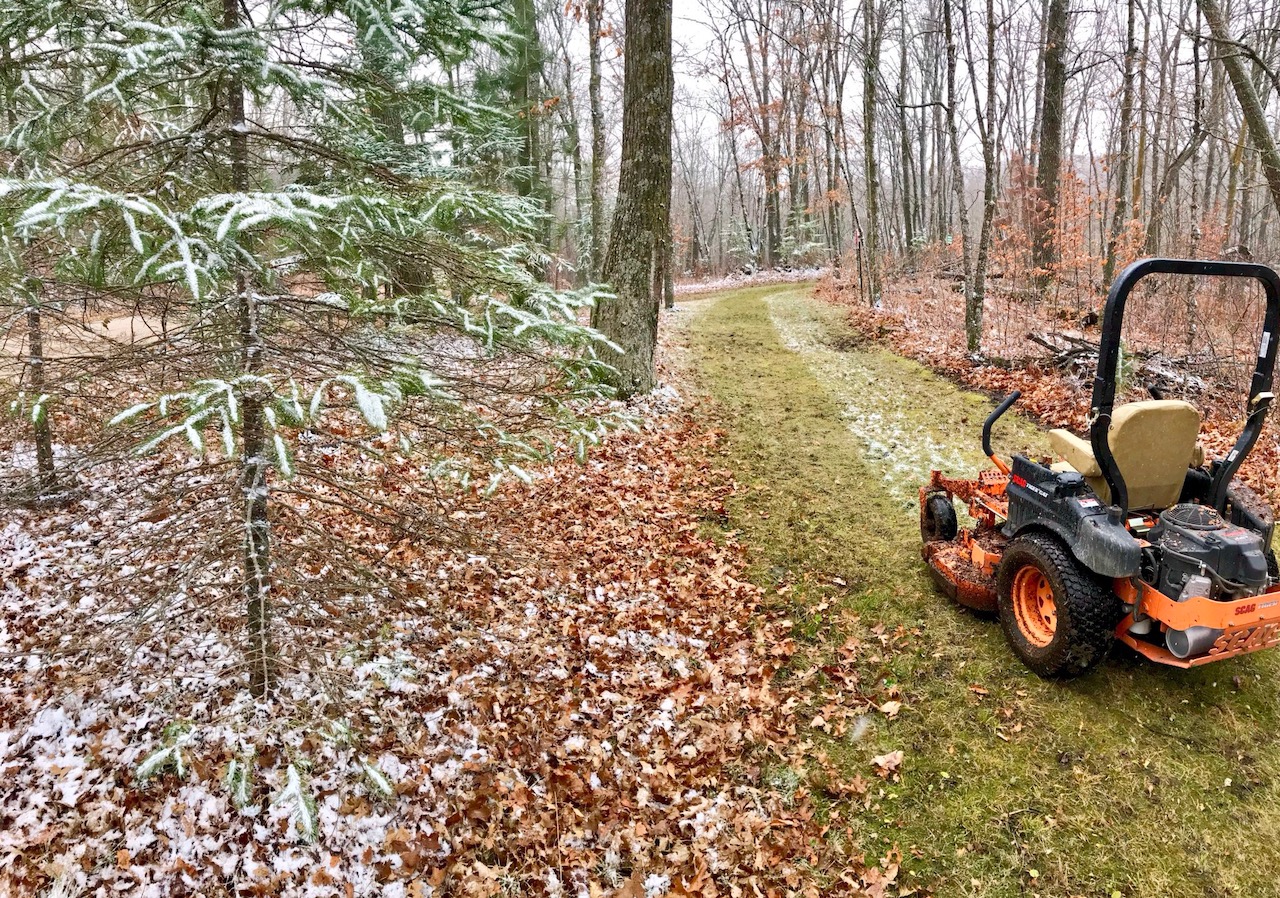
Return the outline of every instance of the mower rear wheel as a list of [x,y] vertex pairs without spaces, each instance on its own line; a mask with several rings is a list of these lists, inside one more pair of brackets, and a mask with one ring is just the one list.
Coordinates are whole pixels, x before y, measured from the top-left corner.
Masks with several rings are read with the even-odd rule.
[[1059,539],[1047,534],[1029,534],[1013,540],[1004,553],[997,574],[997,599],[1000,623],[1013,652],[1034,672],[1044,678],[1070,678],[1083,674],[1104,659],[1114,640],[1114,629],[1121,615],[1121,606],[1110,583],[1082,566]]
[[958,534],[958,519],[951,497],[944,493],[935,493],[926,497],[920,512],[920,528],[923,542],[948,541],[955,539]]

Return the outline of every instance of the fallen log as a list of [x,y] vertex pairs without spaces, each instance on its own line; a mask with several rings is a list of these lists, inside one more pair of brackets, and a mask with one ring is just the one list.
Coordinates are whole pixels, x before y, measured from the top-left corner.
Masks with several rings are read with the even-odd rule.
[[[1026,339],[1048,350],[1052,354],[1043,362],[1059,369],[1068,368],[1090,356],[1097,357],[1098,346],[1086,340],[1068,337],[1060,334],[1050,334],[1044,335],[1030,332],[1026,334]],[[1068,345],[1052,342],[1055,338],[1066,343]]]

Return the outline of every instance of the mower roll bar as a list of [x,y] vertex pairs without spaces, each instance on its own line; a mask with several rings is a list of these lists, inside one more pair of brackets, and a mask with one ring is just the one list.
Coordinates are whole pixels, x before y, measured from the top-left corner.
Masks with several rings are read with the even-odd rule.
[[1124,270],[1111,287],[1104,311],[1097,369],[1089,415],[1090,443],[1103,476],[1110,489],[1113,503],[1124,514],[1128,509],[1127,487],[1109,445],[1109,432],[1114,404],[1122,322],[1126,300],[1140,279],[1152,274],[1165,274],[1251,278],[1261,282],[1265,290],[1266,306],[1261,340],[1246,406],[1247,421],[1235,444],[1214,474],[1209,495],[1210,503],[1219,513],[1224,510],[1228,486],[1236,472],[1256,443],[1273,396],[1271,391],[1280,325],[1280,276],[1268,266],[1250,263],[1149,258],[1134,262]]

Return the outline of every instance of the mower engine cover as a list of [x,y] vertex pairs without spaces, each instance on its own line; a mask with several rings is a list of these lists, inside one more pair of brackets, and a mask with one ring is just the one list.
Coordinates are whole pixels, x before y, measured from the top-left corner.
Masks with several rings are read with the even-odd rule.
[[1006,491],[1008,502],[1008,519],[1003,533],[1010,538],[1037,530],[1052,532],[1061,539],[1079,561],[1092,571],[1105,577],[1128,577],[1138,573],[1141,559],[1141,545],[1127,530],[1118,516],[1114,516],[1077,472],[1056,472],[1021,455],[1014,455],[1012,461],[1010,481]]
[[1188,503],[1174,506],[1161,513],[1148,538],[1158,552],[1155,571],[1143,571],[1154,575],[1154,579],[1144,578],[1167,596],[1178,598],[1191,577],[1207,573],[1214,584],[1210,598],[1226,601],[1257,594],[1266,587],[1268,580],[1267,564],[1263,537],[1251,530],[1229,524],[1213,509],[1208,506]]

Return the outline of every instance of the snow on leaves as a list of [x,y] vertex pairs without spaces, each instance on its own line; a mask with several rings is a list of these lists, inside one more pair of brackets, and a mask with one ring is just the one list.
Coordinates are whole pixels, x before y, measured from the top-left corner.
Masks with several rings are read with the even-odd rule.
[[[655,897],[801,893],[810,880],[804,871],[836,817],[819,822],[805,777],[770,773],[784,757],[787,770],[803,770],[814,750],[795,733],[815,713],[774,674],[795,649],[789,620],[760,613],[758,590],[744,579],[742,551],[731,534],[708,535],[706,521],[721,518],[732,483],[711,461],[717,438],[682,413],[666,412],[600,442],[585,460],[530,470],[531,483],[503,482],[492,500],[461,505],[458,519],[510,537],[501,557],[421,545],[397,549],[415,580],[411,599],[387,603],[365,632],[336,631],[332,669],[346,685],[340,702],[322,697],[318,680],[296,675],[282,682],[280,704],[264,716],[240,695],[219,711],[236,654],[197,634],[162,653],[142,651],[140,663],[182,671],[159,708],[146,676],[81,668],[54,658],[32,671],[14,655],[0,662],[0,820],[0,875],[34,893],[61,875],[80,892],[205,893],[229,878],[247,895],[517,894]],[[57,583],[80,575],[57,511],[23,512],[7,541],[15,561],[40,572],[41,591],[7,573],[5,623],[20,654]],[[829,890],[850,895],[896,874],[823,847],[841,874]],[[867,786],[846,780],[823,759],[826,792],[861,803]],[[819,710],[836,735],[865,701],[846,709],[835,701]],[[316,525],[340,528],[341,509],[314,510]],[[669,408],[674,400],[664,392],[649,405]]]

